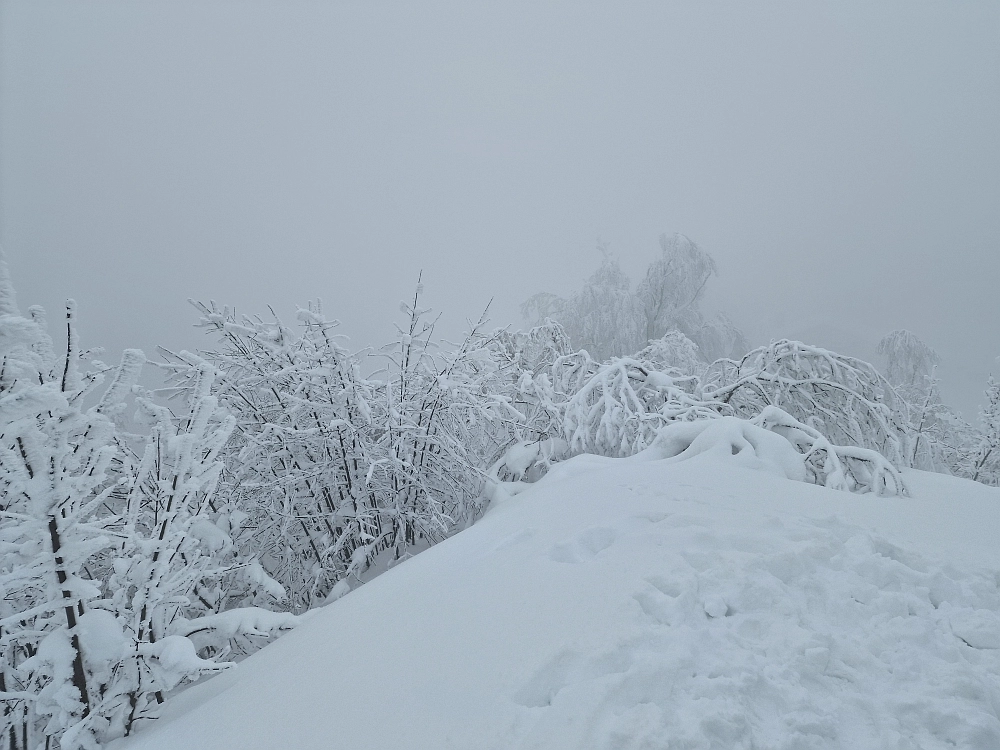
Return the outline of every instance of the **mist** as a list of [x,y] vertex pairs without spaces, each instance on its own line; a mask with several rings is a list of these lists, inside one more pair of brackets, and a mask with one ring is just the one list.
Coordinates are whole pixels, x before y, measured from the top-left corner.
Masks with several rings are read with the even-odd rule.
[[907,327],[939,352],[943,397],[972,419],[1000,348],[1000,8],[995,3],[681,4],[438,4],[7,2],[0,9],[0,238],[22,306],[42,304],[53,319],[67,296],[79,302],[84,344],[106,346],[110,360],[124,347],[188,349],[208,345],[185,299],[216,300],[245,312],[286,314],[318,297],[356,347],[387,341],[421,271],[428,305],[442,312],[441,333],[454,337],[489,304],[492,324],[519,327],[519,303],[540,290],[569,295],[596,268],[604,241],[635,279],[654,255],[659,234],[680,232],[698,242],[718,263],[705,305],[728,314],[755,344],[786,336],[869,359],[883,334]]

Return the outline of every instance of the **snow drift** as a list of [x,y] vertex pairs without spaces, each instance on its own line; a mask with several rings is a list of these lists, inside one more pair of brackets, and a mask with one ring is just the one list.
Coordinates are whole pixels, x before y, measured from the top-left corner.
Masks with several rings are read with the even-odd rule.
[[556,465],[543,479],[515,494],[499,491],[482,521],[323,608],[273,645],[169,701],[164,718],[114,747],[119,750],[387,747],[501,750],[516,748],[700,748],[910,749],[1000,747],[1000,564],[994,536],[1000,525],[1000,491],[949,477],[908,471],[904,476],[909,496],[856,495],[803,481],[804,455],[777,433],[736,421],[717,420],[668,433],[641,455],[624,460],[584,455]]

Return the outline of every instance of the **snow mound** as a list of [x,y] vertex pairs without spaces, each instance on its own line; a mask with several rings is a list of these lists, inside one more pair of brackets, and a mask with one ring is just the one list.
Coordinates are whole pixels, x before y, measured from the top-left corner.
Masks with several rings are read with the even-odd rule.
[[615,460],[584,455],[556,465],[545,478],[496,504],[479,523],[327,605],[281,639],[232,669],[169,700],[164,719],[118,746],[117,750],[394,747],[434,750],[681,749],[912,750],[1000,748],[1000,557],[993,536],[1000,523],[1000,492],[951,478],[908,471],[909,498],[857,495],[787,479],[797,471],[778,434],[717,422],[666,434],[642,457]]
[[792,444],[784,437],[747,421],[733,417],[722,417],[717,419],[673,423],[660,429],[652,445],[638,456],[645,460],[658,460],[683,461],[708,453],[716,461],[731,462],[742,467],[765,471],[796,481],[806,481],[805,457],[796,451]]

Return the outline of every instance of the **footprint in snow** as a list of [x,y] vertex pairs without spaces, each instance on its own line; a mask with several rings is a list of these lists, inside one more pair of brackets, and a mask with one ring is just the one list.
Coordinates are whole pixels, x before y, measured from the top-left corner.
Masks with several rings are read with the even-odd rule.
[[612,529],[604,527],[593,527],[585,530],[571,540],[554,544],[549,550],[549,558],[556,562],[572,564],[580,563],[590,559],[613,544],[617,537],[617,533]]

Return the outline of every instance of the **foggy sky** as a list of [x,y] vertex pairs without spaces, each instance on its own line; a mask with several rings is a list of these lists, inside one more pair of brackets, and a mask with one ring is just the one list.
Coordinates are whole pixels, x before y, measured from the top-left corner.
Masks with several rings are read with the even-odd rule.
[[655,253],[659,233],[684,232],[715,257],[721,273],[709,289],[708,306],[725,311],[758,342],[785,335],[869,358],[879,337],[895,328],[907,327],[941,353],[946,398],[972,417],[990,369],[1000,376],[1000,51],[1000,3],[600,3],[10,2],[0,5],[0,236],[22,307],[39,302],[54,317],[66,296],[78,300],[84,343],[107,346],[110,360],[125,346],[187,348],[206,345],[185,298],[214,299],[248,312],[287,314],[317,296],[357,346],[385,341],[422,268],[428,303],[444,313],[444,330],[453,336],[493,298],[492,322],[520,324],[516,306],[538,290],[569,294],[598,265],[597,238],[609,243],[635,279]]

